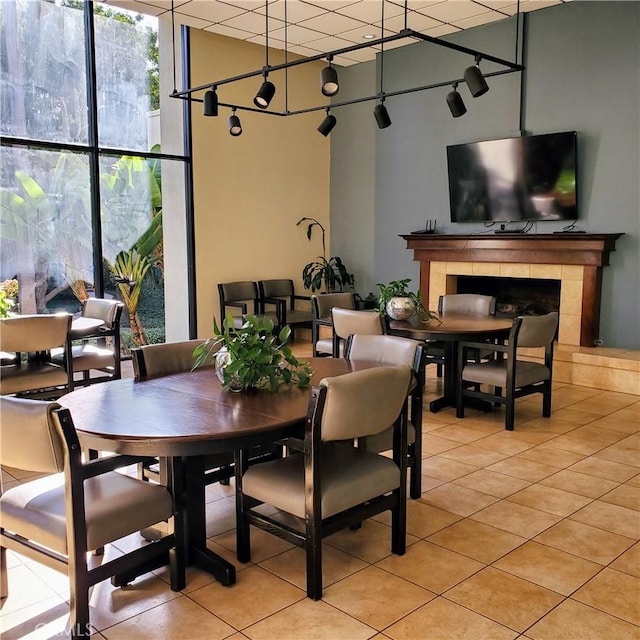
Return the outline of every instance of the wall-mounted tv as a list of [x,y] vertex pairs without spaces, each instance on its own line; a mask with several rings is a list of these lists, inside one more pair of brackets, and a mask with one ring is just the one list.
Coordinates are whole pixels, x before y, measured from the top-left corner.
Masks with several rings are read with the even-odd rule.
[[578,219],[576,177],[577,132],[563,132],[484,141],[447,146],[447,154],[451,217],[452,222],[572,220]]

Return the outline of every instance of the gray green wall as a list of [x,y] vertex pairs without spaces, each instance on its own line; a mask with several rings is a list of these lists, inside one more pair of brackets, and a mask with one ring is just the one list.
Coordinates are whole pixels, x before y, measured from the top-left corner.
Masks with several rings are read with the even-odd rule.
[[[600,337],[606,347],[640,349],[640,2],[584,2],[576,1],[528,13],[526,29],[525,71],[522,75],[524,130],[534,134],[570,130],[578,131],[579,227],[590,232],[625,232],[604,271]],[[519,134],[520,73],[489,78],[490,92],[474,100],[462,84],[459,89],[469,110],[464,117],[453,120],[445,103],[446,87],[390,98],[386,102],[393,125],[386,130],[376,129],[372,102],[335,109],[338,124],[331,135],[331,254],[341,256],[356,275],[356,287],[362,294],[375,288],[375,283],[411,276],[417,288],[419,269],[399,235],[423,227],[426,218],[437,219],[438,229],[445,233],[488,233],[482,225],[449,223],[446,145]],[[384,67],[385,90],[401,89],[458,78],[472,61],[469,57],[425,42],[385,52]],[[450,40],[513,61],[515,53],[515,18],[458,33]],[[380,60],[366,63],[340,70],[341,99],[375,93]],[[539,222],[531,233],[560,230],[562,222]],[[480,64],[484,72],[497,68],[484,62]]]

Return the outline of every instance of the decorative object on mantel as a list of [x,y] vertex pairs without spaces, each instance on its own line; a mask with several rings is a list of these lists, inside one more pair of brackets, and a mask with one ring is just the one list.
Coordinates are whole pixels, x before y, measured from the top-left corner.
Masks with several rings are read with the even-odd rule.
[[194,369],[211,360],[215,362],[216,372],[224,387],[232,391],[259,389],[275,392],[283,384],[294,384],[301,387],[309,386],[313,371],[307,362],[300,361],[294,356],[288,343],[291,330],[289,326],[283,327],[277,336],[273,335],[273,322],[268,318],[259,318],[249,314],[241,328],[234,327],[232,315],[225,318],[221,330],[214,318],[214,337],[206,340],[194,350],[195,362]]
[[[380,129],[390,126],[391,121],[384,102],[389,97],[452,86],[454,90],[448,94],[447,101],[454,117],[458,117],[467,111],[457,90],[458,84],[465,83],[474,98],[483,95],[489,89],[485,78],[495,76],[524,71],[524,65],[504,59],[442,39],[423,34],[408,27],[408,0],[404,1],[404,25],[400,32],[385,36],[384,13],[385,0],[381,0],[381,37],[312,56],[288,60],[285,43],[285,63],[269,65],[268,53],[269,19],[269,0],[265,0],[265,33],[266,65],[259,69],[178,91],[176,70],[175,47],[173,61],[174,86],[171,97],[197,102],[204,102],[204,116],[217,116],[219,106],[231,109],[234,114],[237,109],[280,116],[288,116],[326,110],[327,114],[317,129],[326,137],[336,123],[335,116],[329,113],[328,106],[332,109],[362,102],[378,101],[373,113]],[[331,65],[335,57],[373,46],[381,52],[380,90],[375,94],[298,109],[289,109],[288,94],[285,95],[283,111],[269,110],[268,106],[276,91],[276,87],[267,78],[276,71],[285,70],[286,75],[289,68],[325,59],[329,64],[321,72],[321,95],[328,97],[335,96],[339,89],[337,73]],[[416,42],[426,42],[474,57],[474,64],[466,68],[462,77],[438,82],[432,84],[389,91],[384,91],[382,83],[382,69],[385,44],[407,39]],[[243,106],[237,103],[220,102],[217,91],[221,86],[261,75],[263,82],[251,105]],[[516,56],[523,17],[518,1],[515,26]],[[481,60],[493,63],[501,68],[483,74],[479,67]],[[287,0],[284,0],[284,42],[288,42]],[[174,0],[171,4],[172,30],[175,34]],[[457,96],[455,109],[451,107],[452,95]],[[193,96],[200,92],[205,92],[202,99]],[[285,93],[289,86],[285,80]]]
[[353,287],[354,283],[354,275],[348,272],[341,258],[334,255],[326,260],[325,228],[318,220],[308,217],[303,217],[296,223],[296,227],[304,222],[308,223],[306,234],[308,239],[311,240],[314,227],[318,227],[321,231],[322,237],[322,254],[303,268],[302,278],[305,289],[310,289],[312,293],[324,289],[327,293],[340,292]]
[[440,322],[437,316],[433,313],[425,308],[422,303],[420,292],[409,291],[408,286],[410,279],[405,279],[392,281],[387,284],[378,283],[379,290],[378,301],[378,309],[380,313],[385,313],[394,320],[405,320],[416,314],[421,323],[428,323],[434,320]]

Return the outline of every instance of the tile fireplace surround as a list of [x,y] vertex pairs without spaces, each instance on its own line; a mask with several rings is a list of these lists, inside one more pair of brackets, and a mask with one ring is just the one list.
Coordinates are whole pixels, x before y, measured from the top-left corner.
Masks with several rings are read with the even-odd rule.
[[[602,268],[608,265],[609,252],[615,249],[615,241],[622,234],[595,234],[475,235],[450,235],[412,234],[402,236],[407,242],[407,248],[414,251],[414,260],[420,261],[420,290],[424,301],[428,300],[430,309],[437,309],[439,295],[457,292],[457,277],[462,275],[498,277],[552,279],[560,281],[560,316],[558,344],[555,357],[554,376],[557,381],[590,386],[640,395],[640,353],[616,349],[594,348],[594,340],[598,338]],[[530,357],[538,358],[538,354],[531,350]]]

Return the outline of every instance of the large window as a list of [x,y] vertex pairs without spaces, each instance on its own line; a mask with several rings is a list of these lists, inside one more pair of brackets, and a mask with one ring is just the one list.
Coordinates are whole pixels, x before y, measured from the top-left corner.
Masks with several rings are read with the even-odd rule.
[[159,123],[158,29],[156,19],[81,0],[1,0],[0,5],[0,265],[0,280],[17,279],[19,284],[19,310],[23,313],[46,313],[62,309],[76,313],[86,296],[114,296],[123,300],[127,309],[123,315],[124,343],[129,345],[164,340],[164,314],[161,163],[180,175],[186,158],[162,153]]

